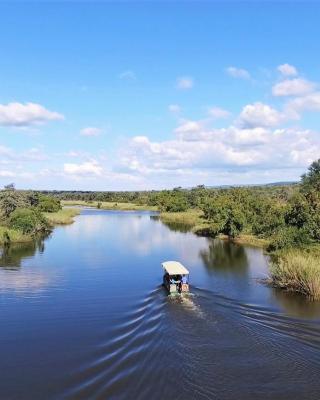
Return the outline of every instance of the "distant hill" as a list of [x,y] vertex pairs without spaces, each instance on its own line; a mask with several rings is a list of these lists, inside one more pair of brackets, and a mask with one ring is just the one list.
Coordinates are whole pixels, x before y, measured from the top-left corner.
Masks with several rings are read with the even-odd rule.
[[205,186],[206,188],[219,189],[224,189],[236,187],[268,187],[283,186],[287,186],[296,185],[300,182],[294,181],[281,181],[277,182],[274,182],[262,184],[256,183],[258,184],[247,184],[229,185],[225,185],[209,186]]

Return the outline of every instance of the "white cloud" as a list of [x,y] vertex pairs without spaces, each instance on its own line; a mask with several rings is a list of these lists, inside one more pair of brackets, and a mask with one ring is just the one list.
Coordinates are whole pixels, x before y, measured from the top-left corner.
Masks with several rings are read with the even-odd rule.
[[184,120],[179,127],[175,129],[175,132],[179,134],[180,133],[199,132],[202,128],[200,123],[196,121],[188,120]]
[[233,67],[235,66],[231,66],[226,69],[226,71],[227,73],[234,78],[246,79],[250,79],[250,73],[246,70],[241,68]]
[[131,70],[127,70],[125,71],[124,71],[119,74],[119,78],[123,80],[136,80],[137,78],[135,73]]
[[200,121],[185,120],[181,120],[179,126],[173,132],[177,135],[175,136],[181,140],[188,141],[195,141],[199,140],[200,136],[202,136],[206,135],[206,131],[203,126],[203,123]]
[[311,92],[315,89],[315,85],[314,83],[309,81],[302,78],[296,78],[294,79],[288,79],[278,83],[273,86],[272,91],[273,95],[276,96],[299,96],[304,95]]
[[208,112],[209,116],[215,119],[223,119],[228,118],[231,114],[230,112],[222,108],[218,107],[211,107]]
[[285,76],[296,76],[298,73],[297,69],[293,66],[289,64],[286,63],[286,64],[279,65],[277,68],[280,73]]
[[320,138],[316,132],[294,129],[270,129],[262,128],[242,129],[231,125],[231,127],[212,131],[206,131],[206,135],[199,135],[198,140],[192,141],[177,139],[155,142],[146,137],[136,137],[129,141],[126,147],[122,149],[119,157],[122,167],[137,175],[158,177],[163,174],[167,182],[172,179],[176,182],[183,182],[183,177],[199,179],[199,173],[213,178],[221,171],[227,171],[232,179],[240,171],[249,171],[253,173],[292,168],[305,168],[320,152]]
[[284,115],[275,109],[268,105],[264,104],[260,102],[255,102],[257,103],[247,105],[243,108],[237,121],[237,125],[243,128],[266,127],[274,127],[280,124],[284,119]]
[[102,131],[101,129],[94,127],[87,127],[80,130],[80,135],[83,136],[99,136]]
[[177,85],[176,83],[177,88],[183,90],[187,90],[193,88],[194,85],[194,81],[192,77],[183,76],[185,77],[181,77],[177,78]]
[[77,164],[78,163],[65,163],[63,168],[65,173],[68,175],[70,175],[78,177],[88,177],[101,176],[103,171],[103,169],[99,164],[97,161],[93,160],[94,161],[90,161]]
[[170,104],[168,108],[171,113],[175,114],[179,114],[181,111],[181,107],[179,105],[175,104]]
[[286,106],[286,109],[288,113],[298,114],[297,115],[297,117],[299,117],[299,113],[305,111],[320,111],[320,92],[316,92],[308,94],[306,96],[298,97],[289,101]]
[[15,173],[11,171],[7,170],[1,170],[0,168],[0,177],[7,178],[11,178],[15,177]]
[[33,125],[37,125],[42,124],[49,121],[56,120],[63,120],[64,116],[56,112],[50,111],[38,104],[32,103],[26,103],[24,104],[15,102],[4,105],[0,104],[0,125],[22,127],[27,127]]

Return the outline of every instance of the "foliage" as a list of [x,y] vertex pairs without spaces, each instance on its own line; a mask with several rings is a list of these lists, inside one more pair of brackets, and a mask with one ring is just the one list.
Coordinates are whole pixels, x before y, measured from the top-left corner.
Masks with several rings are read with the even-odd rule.
[[234,190],[231,194],[225,191],[216,195],[202,206],[202,210],[204,214],[204,218],[208,220],[210,224],[211,230],[217,234],[221,233],[229,236],[230,237],[237,237],[241,231],[242,232],[246,222],[245,215],[241,206],[236,197],[238,193]]
[[40,211],[52,213],[57,212],[61,209],[61,205],[60,200],[56,199],[56,198],[43,195],[40,195],[39,197],[38,208]]
[[271,272],[271,281],[273,285],[303,294],[314,300],[320,300],[320,270],[319,259],[311,255],[294,251],[290,251],[282,255],[272,264],[270,272]]
[[7,218],[9,217],[11,213],[15,211],[16,208],[26,207],[28,205],[25,196],[21,196],[18,192],[11,190],[5,190],[0,192],[0,206],[2,217]]
[[188,209],[188,205],[187,200],[182,191],[178,189],[171,191],[164,191],[159,194],[157,200],[157,206],[158,204],[160,210],[162,211],[171,212],[182,212],[187,210]]
[[50,225],[64,225],[71,224],[73,221],[75,216],[79,214],[80,214],[80,210],[75,208],[65,208],[56,212],[44,213],[43,214],[47,220]]
[[302,190],[305,192],[309,192],[315,190],[319,192],[320,190],[320,159],[319,159],[315,161],[309,166],[307,173],[303,174],[301,178]]
[[7,245],[11,243],[17,243],[30,242],[31,238],[30,236],[24,234],[19,230],[13,229],[6,226],[0,226],[0,244],[3,245]]
[[47,221],[45,217],[38,211],[34,209],[28,208],[21,208],[17,209],[11,213],[9,221],[9,226],[14,229],[19,230],[24,234],[31,234],[31,235],[47,231],[49,226]]
[[310,243],[311,241],[310,237],[307,230],[302,228],[298,228],[295,226],[285,226],[276,232],[272,237],[269,245],[267,248],[268,251],[275,251],[286,248],[301,247]]

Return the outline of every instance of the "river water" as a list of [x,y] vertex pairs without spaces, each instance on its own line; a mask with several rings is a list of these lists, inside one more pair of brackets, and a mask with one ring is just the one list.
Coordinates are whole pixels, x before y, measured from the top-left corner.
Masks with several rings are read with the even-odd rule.
[[[229,399],[320,399],[320,304],[309,302],[298,296],[289,295],[266,286],[259,281],[267,275],[267,260],[260,249],[199,237],[176,227],[165,225],[148,212],[124,212],[84,209],[72,225],[56,228],[48,239],[33,245],[13,246],[0,252],[0,400],[23,399],[156,399]],[[190,271],[191,295],[185,298],[168,297],[161,284],[162,278],[161,262],[167,260],[180,260]]]

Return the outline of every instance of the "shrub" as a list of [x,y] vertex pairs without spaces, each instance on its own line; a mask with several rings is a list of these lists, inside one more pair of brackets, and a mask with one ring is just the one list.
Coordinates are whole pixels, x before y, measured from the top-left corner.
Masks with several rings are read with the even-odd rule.
[[11,213],[9,221],[9,226],[14,229],[20,230],[25,234],[34,234],[42,232],[46,232],[49,228],[48,222],[44,216],[38,211],[34,209],[20,208],[22,209],[17,209]]
[[286,248],[296,247],[300,247],[306,244],[310,244],[310,238],[307,229],[300,229],[296,227],[291,226],[287,226],[282,228],[275,234],[273,236],[269,245],[267,249],[269,251],[275,251],[280,250]]
[[274,234],[285,225],[285,221],[284,217],[285,215],[283,206],[273,201],[270,200],[266,201],[262,201],[258,203],[259,207],[256,208],[252,226],[252,231],[255,235],[259,235],[264,237],[268,237]]
[[61,205],[59,200],[52,197],[46,196],[40,196],[38,205],[38,209],[41,211],[46,212],[56,212],[60,210],[61,209]]

